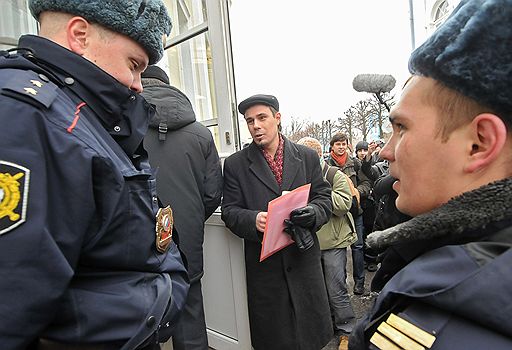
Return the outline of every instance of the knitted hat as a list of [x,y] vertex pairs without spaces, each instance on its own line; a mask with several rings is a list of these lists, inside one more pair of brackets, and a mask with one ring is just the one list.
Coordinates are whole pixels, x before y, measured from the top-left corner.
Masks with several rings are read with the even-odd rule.
[[165,72],[164,70],[163,70],[159,67],[155,65],[151,65],[146,68],[146,70],[141,74],[142,79],[148,79],[150,78],[157,79],[167,84],[170,84],[169,78]]
[[42,12],[47,11],[63,12],[82,17],[93,23],[97,23],[114,31],[125,35],[138,42],[148,53],[150,65],[157,62],[163,57],[163,41],[164,35],[169,35],[172,27],[171,20],[168,14],[165,6],[161,0],[29,0],[29,5],[32,15],[37,19]]
[[362,149],[367,150],[368,150],[368,143],[365,141],[359,141],[356,145],[355,150],[356,152]]
[[512,89],[510,85],[512,80],[512,0],[463,0],[444,23],[439,27],[427,41],[413,52],[409,61],[409,69],[412,74],[429,77],[495,111],[506,122],[512,125]]

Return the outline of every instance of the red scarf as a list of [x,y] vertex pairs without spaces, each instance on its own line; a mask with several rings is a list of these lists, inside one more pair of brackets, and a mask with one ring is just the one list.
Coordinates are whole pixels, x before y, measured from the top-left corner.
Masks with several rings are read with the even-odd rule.
[[265,150],[263,148],[261,149],[266,161],[275,177],[276,181],[280,187],[282,183],[283,170],[284,138],[279,134],[279,144],[274,158]]
[[346,162],[348,157],[348,154],[345,150],[345,153],[343,155],[339,156],[336,154],[331,149],[330,157],[340,166],[344,166]]

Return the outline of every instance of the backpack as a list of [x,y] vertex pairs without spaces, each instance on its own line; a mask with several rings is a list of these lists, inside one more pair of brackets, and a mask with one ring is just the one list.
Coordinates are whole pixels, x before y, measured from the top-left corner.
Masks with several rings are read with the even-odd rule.
[[338,167],[325,164],[323,170],[322,168],[324,178],[328,181],[332,188],[333,187],[334,177],[338,170],[346,179],[349,185],[352,196],[352,205],[349,211],[355,219],[358,215],[359,211],[359,207],[360,197],[359,193],[356,189],[350,178],[344,173]]

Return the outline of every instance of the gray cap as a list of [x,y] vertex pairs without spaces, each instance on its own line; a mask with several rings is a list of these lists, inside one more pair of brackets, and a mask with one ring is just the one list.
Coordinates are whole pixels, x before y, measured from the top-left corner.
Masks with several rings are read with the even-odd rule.
[[41,12],[48,11],[64,12],[82,17],[93,23],[97,23],[116,32],[123,34],[131,38],[140,44],[147,51],[149,58],[149,64],[153,64],[159,61],[163,55],[163,40],[165,35],[169,35],[172,27],[171,20],[168,14],[165,6],[161,0],[29,0],[30,11],[37,20]]
[[512,89],[510,85],[512,78],[512,0],[463,0],[444,23],[433,34],[427,41],[413,52],[409,61],[409,69],[412,74],[429,77],[495,111],[506,123],[512,124]]
[[238,109],[241,114],[245,114],[246,110],[251,107],[255,105],[266,105],[272,107],[277,111],[279,111],[279,103],[276,97],[271,95],[258,94],[250,97],[244,100],[238,105]]

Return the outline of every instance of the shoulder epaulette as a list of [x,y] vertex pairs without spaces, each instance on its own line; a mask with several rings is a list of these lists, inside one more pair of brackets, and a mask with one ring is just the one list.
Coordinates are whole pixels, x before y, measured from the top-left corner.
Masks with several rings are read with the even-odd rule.
[[26,102],[33,104],[35,103],[39,106],[44,106],[45,108],[49,108],[58,95],[59,88],[45,76],[29,70],[13,69],[6,68],[8,69],[0,69],[0,93],[7,96]]

